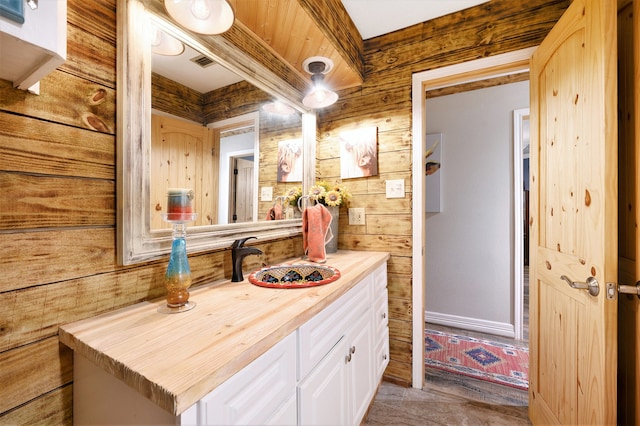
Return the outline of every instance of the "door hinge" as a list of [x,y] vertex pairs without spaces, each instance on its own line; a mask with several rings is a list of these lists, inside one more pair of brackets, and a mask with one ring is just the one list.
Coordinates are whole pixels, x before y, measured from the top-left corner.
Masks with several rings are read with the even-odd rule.
[[640,299],[640,281],[638,281],[635,286],[633,285],[619,285],[615,283],[609,282],[606,283],[606,296],[608,300],[615,300],[618,293],[627,294],[636,294]]

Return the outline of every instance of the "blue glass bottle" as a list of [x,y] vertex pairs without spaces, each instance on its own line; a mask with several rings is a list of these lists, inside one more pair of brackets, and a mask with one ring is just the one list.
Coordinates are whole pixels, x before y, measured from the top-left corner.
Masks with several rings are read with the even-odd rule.
[[186,224],[182,221],[170,221],[173,225],[173,237],[171,254],[165,276],[165,286],[167,290],[167,304],[162,311],[167,312],[181,312],[192,309],[196,305],[195,302],[189,301],[189,293],[188,289],[191,285],[192,281],[186,248]]

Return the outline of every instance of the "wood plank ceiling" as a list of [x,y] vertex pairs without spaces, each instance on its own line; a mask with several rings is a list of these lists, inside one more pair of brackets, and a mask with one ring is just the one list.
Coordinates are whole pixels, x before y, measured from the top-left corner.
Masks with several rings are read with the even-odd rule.
[[244,31],[253,34],[256,40],[284,62],[301,78],[310,82],[310,76],[303,68],[304,59],[315,56],[323,56],[333,60],[334,68],[325,77],[325,82],[334,90],[338,90],[361,85],[364,78],[363,51],[363,40],[340,0],[228,0],[236,14],[235,26],[243,27]]

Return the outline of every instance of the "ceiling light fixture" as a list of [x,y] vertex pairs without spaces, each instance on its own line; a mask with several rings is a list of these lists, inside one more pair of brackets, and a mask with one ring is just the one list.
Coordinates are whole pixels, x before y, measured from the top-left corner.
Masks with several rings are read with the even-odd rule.
[[306,59],[303,63],[304,70],[311,74],[311,78],[313,85],[311,92],[305,96],[302,102],[306,107],[314,109],[324,108],[333,104],[338,100],[338,95],[327,87],[324,83],[324,75],[328,73],[333,67],[333,62],[328,58],[316,56]]
[[284,116],[288,116],[294,114],[296,110],[290,106],[278,101],[273,101],[275,102],[270,102],[263,105],[263,110],[271,114],[276,114]]
[[220,34],[228,30],[233,24],[235,18],[233,9],[226,0],[164,0],[165,8],[170,16],[181,25],[188,29],[198,33],[207,35]]
[[183,53],[185,49],[183,43],[160,29],[154,26],[153,31],[153,37],[151,43],[153,53],[166,56],[177,56]]

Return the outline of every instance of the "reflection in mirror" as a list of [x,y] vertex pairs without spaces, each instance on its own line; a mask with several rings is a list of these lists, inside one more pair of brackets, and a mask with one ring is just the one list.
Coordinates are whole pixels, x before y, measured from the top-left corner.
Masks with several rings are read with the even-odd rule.
[[[250,222],[261,219],[285,219],[288,205],[282,205],[283,215],[258,214],[258,190],[262,187],[272,188],[275,201],[281,203],[281,198],[290,188],[284,183],[302,185],[302,138],[300,113],[293,109],[287,114],[269,113],[257,107],[271,100],[270,95],[246,81],[235,73],[156,27],[156,38],[179,43],[184,48],[175,50],[170,54],[160,53],[152,46],[152,99],[150,189],[150,216],[151,230],[169,229],[172,225],[162,220],[161,215],[165,208],[163,204],[168,188],[189,188],[195,191],[194,210],[199,216],[190,226],[202,226]],[[270,178],[269,164],[278,161],[277,182]],[[260,155],[260,140],[264,140],[264,155]],[[277,142],[278,152],[274,153],[269,147]],[[274,208],[263,204],[262,210],[270,211]],[[256,112],[234,116],[256,108]]]
[[249,222],[255,220],[258,212],[253,210],[257,207],[257,189],[254,180],[258,175],[259,167],[256,168],[256,154],[259,150],[254,149],[254,143],[257,133],[252,122],[250,126],[234,128],[220,132],[220,155],[219,180],[228,181],[230,185],[221,185],[219,189],[218,203],[219,207],[217,224]]
[[[254,67],[249,59],[223,66],[214,51],[229,52],[230,46],[217,44],[217,39],[185,33],[173,25],[164,12],[153,6],[153,17],[146,12],[143,0],[118,0],[118,98],[119,115],[118,126],[118,259],[121,264],[129,264],[158,258],[170,253],[172,232],[160,218],[166,207],[167,188],[192,188],[197,195],[193,205],[199,220],[188,225],[187,250],[193,252],[228,247],[234,239],[253,235],[262,240],[300,235],[301,220],[265,221],[277,198],[298,185],[308,188],[313,177],[305,173],[300,181],[278,182],[278,144],[283,141],[303,139],[304,170],[312,170],[315,154],[315,115],[305,111],[299,100],[287,101],[280,93],[278,79],[263,71],[257,79],[238,70]],[[224,78],[171,75],[161,69],[162,59],[152,61],[149,30],[151,21],[185,45],[184,54],[189,59],[196,57],[200,63],[213,63],[202,68],[227,68]],[[287,117],[262,110],[263,104],[279,99],[294,108],[294,114]],[[224,56],[233,60],[239,55],[235,52]],[[271,94],[257,86],[270,87]],[[203,86],[212,82],[218,86]]]

